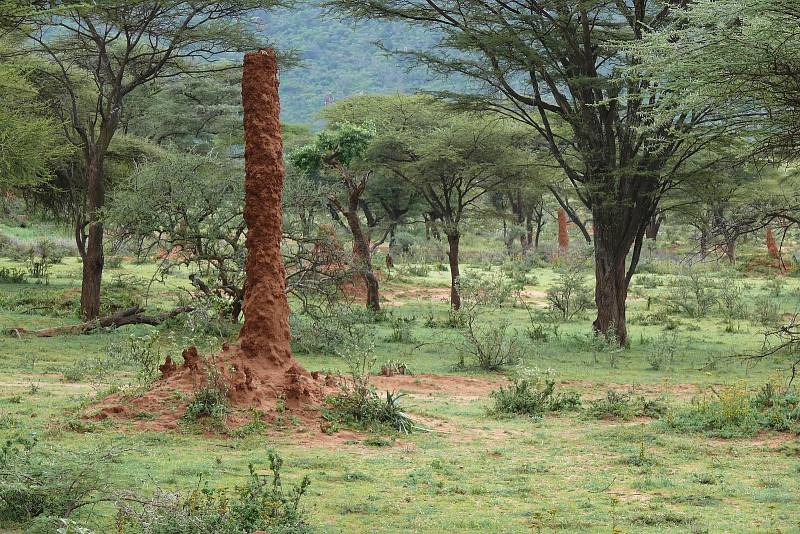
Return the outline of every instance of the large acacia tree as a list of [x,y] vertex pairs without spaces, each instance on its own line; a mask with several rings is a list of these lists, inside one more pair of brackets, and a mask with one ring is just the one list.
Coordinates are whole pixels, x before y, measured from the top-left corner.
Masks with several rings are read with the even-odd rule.
[[350,17],[404,21],[438,32],[441,36],[436,49],[404,52],[437,73],[468,79],[471,92],[445,95],[467,106],[494,110],[523,122],[545,143],[565,173],[579,200],[591,211],[595,247],[597,316],[593,328],[603,333],[613,328],[622,343],[627,339],[625,311],[628,286],[637,265],[645,230],[657,208],[660,196],[669,188],[682,164],[701,146],[704,140],[684,135],[704,119],[704,113],[677,113],[646,129],[642,112],[661,97],[649,79],[626,76],[621,71],[634,60],[625,45],[643,38],[646,33],[667,23],[679,1],[633,0],[606,1],[526,0],[507,2],[492,0],[328,0],[327,5]]
[[256,10],[286,4],[280,0],[212,2],[208,1],[188,2],[172,0],[104,0],[100,2],[59,4],[56,12],[3,12],[3,25],[14,28],[16,33],[25,39],[27,45],[21,52],[44,58],[50,67],[41,69],[41,76],[49,78],[58,89],[55,107],[62,119],[68,141],[81,150],[81,172],[74,188],[82,200],[75,219],[76,241],[83,260],[81,311],[85,319],[96,318],[100,309],[100,292],[104,262],[101,212],[106,200],[107,180],[105,165],[109,147],[120,127],[126,104],[133,91],[154,80],[185,75],[197,75],[222,68],[232,68],[212,60],[223,55],[244,51],[261,44],[249,27],[249,15]]

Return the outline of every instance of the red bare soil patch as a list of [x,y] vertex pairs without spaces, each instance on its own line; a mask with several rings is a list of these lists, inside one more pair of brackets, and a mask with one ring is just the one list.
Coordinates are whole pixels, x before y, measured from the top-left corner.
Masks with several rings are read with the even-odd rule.
[[510,382],[503,378],[491,379],[467,377],[456,375],[440,375],[420,374],[412,375],[375,376],[370,379],[377,389],[384,391],[404,391],[412,394],[429,395],[444,395],[449,397],[467,399],[482,398],[488,396],[490,392]]

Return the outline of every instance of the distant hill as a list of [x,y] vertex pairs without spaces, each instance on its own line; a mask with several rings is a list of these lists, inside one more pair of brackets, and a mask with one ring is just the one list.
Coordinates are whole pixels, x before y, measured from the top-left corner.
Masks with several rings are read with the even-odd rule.
[[436,38],[421,29],[383,21],[352,23],[341,22],[318,7],[312,6],[274,12],[261,18],[263,32],[281,48],[298,49],[304,61],[304,66],[281,73],[281,91],[284,121],[290,123],[317,123],[316,113],[325,105],[326,99],[338,100],[355,94],[374,93],[412,92],[417,89],[442,87],[442,81],[432,81],[424,67],[415,67],[409,71],[402,65],[398,57],[387,57],[373,42],[380,41],[392,49],[426,48],[433,45]]

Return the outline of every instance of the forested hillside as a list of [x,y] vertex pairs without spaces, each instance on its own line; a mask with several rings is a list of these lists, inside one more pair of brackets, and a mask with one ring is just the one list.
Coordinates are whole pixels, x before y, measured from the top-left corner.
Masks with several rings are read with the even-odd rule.
[[327,95],[336,101],[354,94],[408,92],[425,87],[434,87],[438,81],[428,76],[425,69],[416,68],[409,72],[402,64],[402,60],[396,57],[388,57],[374,42],[379,41],[393,49],[428,47],[435,43],[431,34],[399,24],[377,21],[355,24],[340,21],[319,7],[310,6],[278,11],[261,17],[260,26],[266,35],[281,48],[298,50],[303,60],[303,66],[283,72],[281,78],[281,91],[284,122],[305,123],[318,121],[315,115],[325,104]]

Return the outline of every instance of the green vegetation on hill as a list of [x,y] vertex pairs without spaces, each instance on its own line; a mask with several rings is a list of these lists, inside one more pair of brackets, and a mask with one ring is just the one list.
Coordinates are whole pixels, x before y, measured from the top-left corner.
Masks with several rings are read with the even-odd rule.
[[279,11],[263,16],[261,22],[262,32],[281,48],[298,50],[303,61],[303,66],[283,72],[281,78],[283,121],[290,123],[308,123],[316,120],[315,114],[324,106],[328,96],[337,101],[354,94],[371,93],[408,93],[419,89],[441,87],[441,82],[431,77],[425,68],[408,69],[399,58],[387,56],[375,43],[382,42],[388,49],[404,49],[432,46],[435,40],[429,32],[399,24],[380,21],[355,24],[340,20],[320,7],[314,5]]

